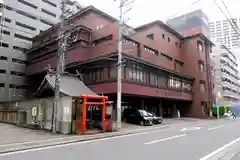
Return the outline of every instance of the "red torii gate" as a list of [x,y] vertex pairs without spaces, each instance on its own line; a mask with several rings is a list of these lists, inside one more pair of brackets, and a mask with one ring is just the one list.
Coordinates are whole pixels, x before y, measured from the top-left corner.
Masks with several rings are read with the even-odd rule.
[[[82,101],[82,109],[81,122],[80,124],[78,123],[77,127],[78,129],[79,125],[82,125],[80,126],[81,130],[80,132],[77,128],[77,135],[78,134],[84,134],[86,131],[86,120],[87,106],[88,104],[95,105],[100,105],[102,108],[102,112],[101,116],[102,122],[102,128],[104,132],[106,129],[106,100],[108,100],[108,97],[106,96],[90,95],[86,95],[82,94],[81,96],[80,94],[80,98],[84,101]],[[98,99],[102,102],[99,102],[87,101],[90,99]]]

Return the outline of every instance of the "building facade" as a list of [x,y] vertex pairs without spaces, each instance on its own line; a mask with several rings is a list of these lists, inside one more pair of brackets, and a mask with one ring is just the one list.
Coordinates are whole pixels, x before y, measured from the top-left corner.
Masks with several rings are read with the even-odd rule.
[[[0,0],[1,29],[1,33],[0,38],[1,42],[0,49],[0,102],[7,101],[11,101],[15,100],[24,99],[26,92],[27,85],[26,82],[26,57],[24,53],[30,48],[32,47],[32,40],[31,38],[47,29],[51,27],[55,24],[59,22],[60,14],[60,0],[33,0]],[[75,13],[81,6],[72,2],[65,6],[73,8]]]
[[206,37],[210,37],[210,34],[208,24],[209,20],[205,13],[201,10],[197,10],[192,12],[167,20],[166,24],[168,25],[180,33],[185,36],[188,36],[193,35],[199,33],[203,33]]
[[213,48],[213,51],[211,55],[213,60],[215,64],[215,83],[216,103],[219,105],[226,105],[232,103],[230,102],[235,102],[239,100],[240,96],[240,92],[239,75],[238,67],[237,58],[227,47],[223,45],[220,45]]
[[[240,32],[238,28],[234,25],[232,27],[228,20],[223,20],[221,21],[210,22],[209,25],[211,37],[211,40],[216,43],[216,42],[222,44],[220,45],[224,45],[230,49],[230,50],[237,47],[240,47]],[[240,24],[240,18],[235,18],[230,20],[232,23],[232,24],[236,23],[239,28]],[[235,31],[236,29],[238,32],[238,33]]]
[[[160,21],[156,21],[134,28],[124,26],[123,40],[122,101],[122,107],[135,107],[145,109],[156,113],[165,117],[175,117],[178,109],[182,116],[203,117],[208,115],[208,106],[212,105],[213,99],[212,92],[213,84],[210,67],[210,60],[209,55],[213,44],[202,34],[198,34],[187,37],[184,37]],[[107,95],[116,105],[117,81],[117,20],[101,11],[91,6],[85,8],[69,19],[73,24],[77,24],[77,32],[71,33],[75,35],[75,39],[68,48],[68,52],[66,56],[66,71],[75,74],[79,72],[83,75],[82,79],[87,86],[96,93]],[[29,88],[29,99],[38,88],[47,72],[47,68],[56,69],[56,52],[58,48],[57,35],[59,26],[55,26],[33,38],[33,43],[38,45],[26,53],[28,57],[27,71]]]

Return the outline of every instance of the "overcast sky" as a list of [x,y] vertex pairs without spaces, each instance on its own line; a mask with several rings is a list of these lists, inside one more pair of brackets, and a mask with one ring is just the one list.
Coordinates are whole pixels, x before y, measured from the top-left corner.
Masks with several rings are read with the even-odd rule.
[[[135,0],[133,3],[125,7],[125,10],[132,8],[130,11],[125,14],[125,19],[129,19],[128,24],[134,27],[152,21],[156,20],[160,20],[164,21],[173,15],[180,12],[180,14],[201,8],[208,16],[210,20],[217,20],[224,19],[223,15],[214,3],[214,0]],[[86,6],[92,5],[115,17],[118,17],[118,6],[119,0],[113,1],[115,0],[77,0],[82,4]],[[233,17],[240,17],[240,0],[224,0],[225,4],[227,5],[228,9]],[[216,0],[218,4],[219,4],[226,14],[228,14],[223,5],[222,0]],[[191,5],[194,1],[195,3]]]

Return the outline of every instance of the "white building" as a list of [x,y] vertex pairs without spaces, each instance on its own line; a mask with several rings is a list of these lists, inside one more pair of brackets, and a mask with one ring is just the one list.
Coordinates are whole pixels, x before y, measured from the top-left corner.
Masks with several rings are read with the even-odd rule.
[[[231,25],[228,20],[226,20],[211,22],[209,23],[209,27],[210,31],[211,39],[214,43],[218,42],[223,45],[224,45],[230,49],[234,48],[235,47],[240,47],[240,29],[239,31],[240,23],[240,18],[236,18],[231,20],[233,25],[234,23],[236,23],[238,27],[238,29],[236,26],[234,25],[235,31],[233,28]],[[238,34],[235,30],[236,30],[239,32]]]
[[[1,19],[0,24],[1,28],[0,43],[0,102],[7,101],[23,99],[26,92],[26,78],[25,72],[26,58],[23,52],[30,48],[32,44],[31,39],[32,37],[49,28],[60,21],[60,13],[61,0],[0,0],[0,13]],[[78,3],[72,2],[65,7],[73,11],[69,16],[74,13],[78,11],[81,7]]]
[[225,105],[235,101],[239,100],[240,96],[240,90],[238,66],[237,62],[237,58],[226,46],[222,45],[217,45],[219,46],[214,47],[211,56],[214,62],[215,68],[215,87],[214,91],[216,96],[216,100],[218,104],[222,105],[226,104]]

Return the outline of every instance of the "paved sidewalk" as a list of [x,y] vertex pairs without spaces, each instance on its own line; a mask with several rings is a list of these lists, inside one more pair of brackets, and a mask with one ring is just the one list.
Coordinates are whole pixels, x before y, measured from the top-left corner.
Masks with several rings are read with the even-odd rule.
[[160,130],[167,129],[171,127],[185,125],[193,125],[202,120],[196,119],[166,119],[163,124],[151,126],[143,126],[128,124],[124,124],[128,127],[126,127],[117,132],[109,132],[90,135],[67,135],[55,134],[47,133],[43,131],[38,131],[25,128],[18,127],[13,125],[5,124],[0,123],[0,130],[2,131],[0,141],[0,154],[3,153],[12,152],[21,150],[25,150],[35,148],[39,148],[44,147],[64,144],[97,139],[127,135],[132,134],[141,134],[145,132]]
[[31,141],[42,140],[55,138],[62,137],[66,137],[66,135],[54,134],[49,133],[44,131],[38,130],[34,130],[26,128],[13,125],[10,124],[0,123],[0,129],[1,133],[0,140],[0,145],[5,144],[20,142]]

